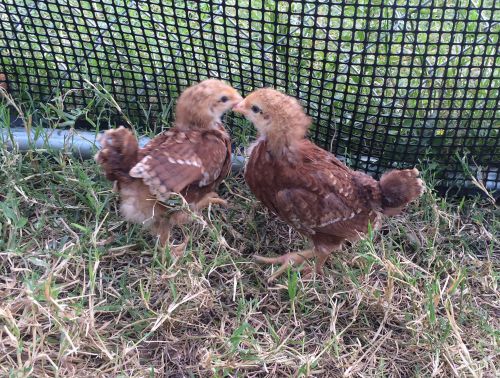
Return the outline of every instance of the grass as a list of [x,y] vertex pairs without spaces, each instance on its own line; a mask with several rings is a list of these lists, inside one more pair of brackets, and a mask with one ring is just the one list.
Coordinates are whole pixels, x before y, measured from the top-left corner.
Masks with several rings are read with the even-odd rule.
[[[57,151],[35,150],[23,153],[0,148],[0,376],[13,377],[117,376],[136,377],[156,376],[249,377],[321,376],[398,377],[492,377],[500,374],[500,294],[498,286],[500,267],[500,210],[485,197],[450,199],[438,197],[433,189],[437,183],[430,168],[423,173],[430,190],[401,216],[387,219],[382,230],[332,256],[323,277],[304,278],[291,270],[270,287],[265,282],[272,269],[253,263],[252,254],[272,255],[305,247],[305,242],[299,235],[268,213],[249,191],[240,175],[231,175],[220,190],[232,205],[227,209],[211,208],[204,213],[204,220],[185,229],[192,239],[183,257],[174,262],[141,227],[125,223],[118,214],[117,197],[110,182],[105,181],[94,161],[80,161]],[[44,107],[43,117],[34,117],[32,104],[18,106],[34,130],[41,125],[55,127],[70,116],[55,107]],[[0,105],[0,127],[9,128],[9,108]],[[102,118],[90,118],[97,126],[109,114],[80,107],[82,114],[102,114]],[[107,94],[96,92],[94,104],[102,105]]]
[[[396,162],[415,163],[427,154],[445,170],[455,171],[459,163],[451,160],[456,151],[468,151],[478,163],[487,166],[500,157],[498,122],[498,101],[500,86],[497,49],[500,29],[500,9],[494,0],[457,0],[453,2],[418,0],[349,1],[324,4],[320,2],[250,1],[246,0],[145,2],[68,0],[48,2],[4,0],[0,7],[0,41],[10,48],[0,50],[1,61],[16,94],[43,102],[54,97],[57,92],[83,87],[82,76],[106,86],[136,124],[158,131],[156,114],[188,84],[209,76],[217,76],[228,80],[245,94],[257,87],[272,85],[302,99],[315,123],[312,136],[321,145],[342,154],[348,152],[354,156],[353,163],[357,167],[379,171]],[[67,101],[79,105],[92,96],[92,92],[74,91]],[[363,154],[371,159],[362,161]]]

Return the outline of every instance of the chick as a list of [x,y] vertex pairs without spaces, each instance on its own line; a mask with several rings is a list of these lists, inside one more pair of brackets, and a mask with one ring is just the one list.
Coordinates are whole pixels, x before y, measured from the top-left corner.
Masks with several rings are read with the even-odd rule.
[[[225,201],[219,197],[215,191],[230,170],[231,162],[231,149],[230,138],[221,121],[222,115],[243,99],[240,94],[232,87],[219,80],[209,79],[188,88],[182,93],[177,102],[174,127],[152,139],[144,148],[139,148],[137,139],[132,132],[123,127],[106,131],[100,139],[101,148],[95,158],[102,168],[108,180],[115,181],[120,197],[120,212],[127,221],[142,224],[148,228],[153,235],[158,236],[162,247],[169,242],[172,227],[188,222],[189,217],[185,211],[173,211],[164,204],[174,194],[181,194],[193,212],[198,212],[212,203],[224,205]],[[178,255],[184,252],[186,241],[179,246],[171,250]]]
[[346,240],[354,241],[367,232],[370,224],[374,227],[379,226],[382,214],[397,215],[407,204],[420,196],[424,188],[417,169],[389,171],[377,181],[364,173],[353,171],[331,154],[312,143],[305,137],[311,121],[297,100],[272,89],[258,89],[247,97],[232,110],[242,114],[258,129],[259,138],[250,148],[250,156],[245,169],[245,179],[255,196],[268,208],[311,241],[313,247],[304,251],[286,254],[275,258],[256,256],[258,262],[282,265],[270,278],[270,282],[286,270],[289,264],[299,264],[312,257],[316,257],[316,273],[322,274],[324,264],[330,254],[341,247]]

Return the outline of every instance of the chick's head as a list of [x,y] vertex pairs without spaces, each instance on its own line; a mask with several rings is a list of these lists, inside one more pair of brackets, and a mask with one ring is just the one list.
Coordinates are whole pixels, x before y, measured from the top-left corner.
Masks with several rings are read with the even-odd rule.
[[200,128],[209,127],[215,123],[220,122],[222,115],[243,99],[239,93],[229,85],[217,79],[209,79],[185,89],[177,101],[176,110],[176,124],[180,127],[192,128],[196,127]]
[[262,88],[251,93],[241,102],[233,108],[233,111],[243,114],[252,123],[262,136],[270,139],[279,140],[286,144],[295,140],[303,139],[311,123],[310,117],[306,115],[301,105],[296,99],[271,88]]

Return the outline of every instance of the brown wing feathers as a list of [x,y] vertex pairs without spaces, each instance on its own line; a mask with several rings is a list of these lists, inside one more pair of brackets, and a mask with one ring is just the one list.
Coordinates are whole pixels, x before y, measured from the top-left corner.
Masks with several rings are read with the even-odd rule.
[[181,193],[188,186],[196,183],[200,187],[212,184],[222,173],[227,174],[227,172],[221,172],[223,166],[227,165],[224,158],[228,155],[226,145],[222,139],[222,133],[206,138],[204,134],[210,131],[177,131],[173,130],[168,138],[154,149],[136,165],[130,171],[131,177],[142,178],[149,187],[152,193],[163,199],[166,193],[173,192]]

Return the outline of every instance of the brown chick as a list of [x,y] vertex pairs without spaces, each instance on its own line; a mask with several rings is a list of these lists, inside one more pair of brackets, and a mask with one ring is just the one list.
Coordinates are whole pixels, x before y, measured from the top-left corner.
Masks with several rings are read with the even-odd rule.
[[[172,211],[163,204],[175,193],[182,194],[192,211],[198,212],[212,203],[226,205],[225,201],[219,197],[215,191],[231,168],[231,149],[230,138],[221,121],[222,115],[243,99],[235,89],[221,81],[210,79],[188,88],[183,92],[177,101],[174,127],[152,139],[144,148],[139,148],[137,138],[125,127],[106,131],[100,139],[101,149],[94,158],[101,165],[108,180],[115,181],[120,195],[120,211],[126,220],[146,226],[154,236],[158,236],[162,247],[169,242],[172,227],[188,222],[190,216],[184,211]],[[177,255],[183,253],[186,242],[171,250]]]
[[320,148],[305,138],[311,121],[297,100],[272,89],[265,88],[254,91],[232,110],[242,114],[258,129],[259,139],[251,146],[249,159],[245,168],[245,179],[253,193],[263,204],[291,226],[312,241],[313,248],[300,252],[290,253],[274,258],[255,256],[259,262],[283,265],[269,278],[270,282],[287,269],[288,264],[298,264],[311,257],[316,257],[316,272],[322,275],[324,262],[332,252],[340,248],[345,240],[354,241],[367,232],[370,223],[374,228],[379,224],[381,214],[392,215],[398,214],[406,205],[421,195],[424,188],[417,169],[392,171],[385,173],[378,182],[365,173],[353,171],[330,153]]

